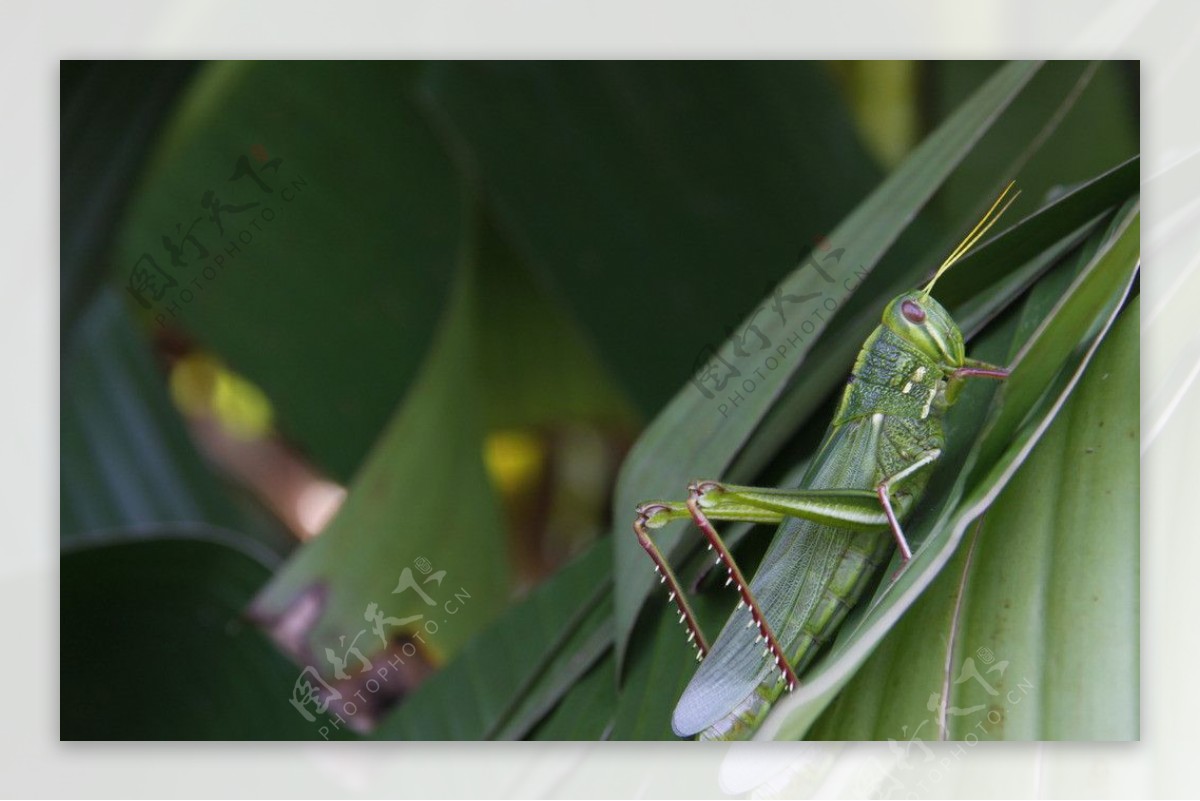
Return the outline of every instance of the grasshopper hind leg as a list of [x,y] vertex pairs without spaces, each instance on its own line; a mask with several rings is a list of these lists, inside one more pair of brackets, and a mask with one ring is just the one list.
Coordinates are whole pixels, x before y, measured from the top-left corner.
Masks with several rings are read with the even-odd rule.
[[678,578],[649,533],[649,529],[657,529],[673,520],[691,518],[708,541],[708,548],[716,552],[715,564],[726,567],[725,585],[736,584],[739,597],[738,607],[747,606],[750,611],[750,626],[756,626],[759,634],[754,642],[763,644],[764,656],[772,657],[788,689],[794,688],[799,682],[792,666],[767,620],[740,568],[713,525],[712,520],[744,520],[751,523],[779,523],[785,517],[781,512],[729,498],[725,487],[714,481],[695,481],[688,485],[688,498],[685,502],[653,501],[637,507],[634,529],[638,541],[654,563],[654,572],[658,574],[660,583],[666,585],[668,600],[673,601],[679,614],[679,622],[688,628],[688,640],[696,649],[697,661],[708,654],[708,644]]
[[669,520],[679,516],[682,511],[681,504],[658,502],[653,502],[640,505],[637,509],[633,528],[640,544],[653,561],[660,583],[666,584],[669,594],[669,601],[675,602],[679,615],[679,622],[687,626],[689,643],[696,649],[698,661],[708,654],[709,646],[692,609],[673,570],[649,534],[648,529],[659,527]]
[[692,518],[708,540],[709,546],[717,552],[716,563],[724,563],[727,573],[726,586],[734,583],[741,598],[739,606],[743,603],[748,607],[751,615],[751,624],[757,626],[758,634],[756,641],[764,642],[766,655],[773,657],[775,665],[781,672],[789,691],[799,683],[796,674],[756,599],[749,589],[749,585],[731,553],[702,509],[702,498],[708,491],[723,489],[714,482],[696,482],[689,486],[689,495],[687,506]]
[[725,566],[727,574],[726,585],[735,584],[740,597],[739,606],[746,605],[751,613],[750,625],[758,628],[756,641],[764,644],[764,655],[772,657],[788,688],[793,689],[798,682],[797,676],[738,565],[709,519],[732,520],[765,523],[779,523],[782,519],[780,512],[724,500],[710,506],[705,497],[710,493],[720,499],[725,493],[724,487],[716,482],[703,481],[690,483],[688,500],[684,503],[670,502],[649,502],[638,507],[634,527],[639,542],[653,562],[661,583],[665,584],[671,601],[675,602],[679,615],[679,622],[687,626],[689,642],[697,649],[697,658],[701,659],[708,653],[709,647],[677,576],[650,535],[649,530],[658,528],[673,520],[691,518],[707,539],[709,550],[716,550],[715,564]]

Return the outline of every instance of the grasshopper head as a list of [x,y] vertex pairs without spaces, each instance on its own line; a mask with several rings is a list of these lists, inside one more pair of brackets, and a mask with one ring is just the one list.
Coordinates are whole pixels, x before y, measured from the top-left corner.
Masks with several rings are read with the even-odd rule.
[[889,328],[949,373],[963,367],[965,360],[965,350],[961,331],[945,309],[929,295],[941,276],[971,250],[974,245],[983,237],[1020,193],[1009,194],[1016,182],[1010,182],[983,217],[966,237],[942,263],[924,289],[900,295],[889,304],[883,313],[883,324]]
[[895,298],[886,308],[883,314],[883,324],[949,372],[963,366],[965,355],[964,343],[960,330],[947,311],[929,295],[921,291],[914,291]]

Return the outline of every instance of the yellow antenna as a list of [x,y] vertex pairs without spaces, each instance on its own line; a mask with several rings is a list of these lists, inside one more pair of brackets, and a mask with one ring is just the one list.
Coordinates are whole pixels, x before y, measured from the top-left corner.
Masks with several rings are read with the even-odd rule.
[[923,296],[928,297],[935,283],[945,272],[965,255],[987,232],[1020,194],[1019,190],[1015,193],[1000,207],[1003,201],[1015,184],[1012,180],[973,229],[944,261],[922,292]]

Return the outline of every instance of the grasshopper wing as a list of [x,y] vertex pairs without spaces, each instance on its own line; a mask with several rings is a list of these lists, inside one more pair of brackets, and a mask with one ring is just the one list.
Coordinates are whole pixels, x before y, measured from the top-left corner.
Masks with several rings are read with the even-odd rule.
[[[828,624],[818,612],[826,607],[825,590],[856,538],[880,536],[860,533],[790,517],[782,523],[749,586],[782,646],[797,670],[816,650],[828,632],[814,629],[815,624]],[[748,607],[742,606],[733,613],[682,695],[673,715],[672,726],[678,736],[689,737],[722,723],[721,730],[735,726],[739,717],[752,716],[760,706],[765,709],[782,691],[782,676],[761,644]],[[804,487],[871,489],[879,479],[877,465],[881,431],[878,422],[865,418],[845,423],[830,433],[805,478]]]

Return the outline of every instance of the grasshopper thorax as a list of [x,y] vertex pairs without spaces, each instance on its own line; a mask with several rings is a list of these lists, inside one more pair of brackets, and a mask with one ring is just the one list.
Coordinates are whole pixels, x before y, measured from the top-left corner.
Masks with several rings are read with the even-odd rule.
[[963,338],[960,330],[947,311],[929,295],[919,290],[897,296],[884,310],[882,321],[884,325],[948,373],[963,366],[965,355]]

